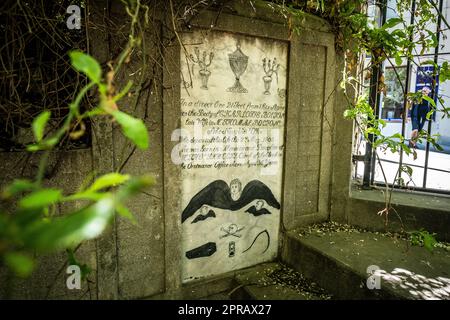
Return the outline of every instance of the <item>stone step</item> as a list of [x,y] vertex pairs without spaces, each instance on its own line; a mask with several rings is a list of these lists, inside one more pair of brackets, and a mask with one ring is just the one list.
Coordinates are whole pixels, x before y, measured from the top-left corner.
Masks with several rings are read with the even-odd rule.
[[[397,239],[389,235],[354,230],[325,232],[318,229],[310,228],[306,234],[304,229],[291,231],[285,234],[282,256],[282,261],[308,278],[313,280],[332,294],[334,299],[450,299],[450,252],[444,248],[435,248],[432,253],[423,247],[409,246],[407,240]],[[371,279],[370,286],[379,288],[369,289],[367,285],[368,274],[367,269],[371,266],[376,266],[380,268]],[[377,283],[379,278],[379,287]]]
[[310,283],[303,278],[298,272],[278,263],[267,263],[239,271],[235,276],[236,285],[229,293],[229,297],[234,300],[299,300],[322,299],[330,299],[329,295],[315,285]]
[[231,300],[229,295],[227,291],[226,292],[222,292],[211,295],[208,296],[200,299],[201,300]]

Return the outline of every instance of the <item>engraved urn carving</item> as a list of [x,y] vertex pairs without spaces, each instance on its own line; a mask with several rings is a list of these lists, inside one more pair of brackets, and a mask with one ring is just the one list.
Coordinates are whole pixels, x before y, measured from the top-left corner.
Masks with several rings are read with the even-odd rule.
[[242,52],[239,43],[236,44],[236,49],[233,53],[229,54],[229,61],[231,69],[235,76],[235,82],[233,86],[227,89],[228,92],[241,93],[247,93],[248,91],[240,82],[240,78],[245,71],[248,65],[248,59],[249,57]]

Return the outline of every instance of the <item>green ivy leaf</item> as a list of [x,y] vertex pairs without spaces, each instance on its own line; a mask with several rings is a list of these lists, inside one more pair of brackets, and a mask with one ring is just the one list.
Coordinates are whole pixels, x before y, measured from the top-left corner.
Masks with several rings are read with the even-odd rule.
[[433,139],[432,141],[430,141],[433,146],[439,151],[441,152],[445,150],[443,148],[440,144],[436,143]]
[[344,118],[349,119],[353,119],[355,116],[355,111],[352,109],[348,109],[346,110],[345,110],[343,114]]
[[62,200],[65,201],[84,200],[98,201],[107,196],[109,196],[112,194],[108,192],[98,192],[84,191],[82,192],[78,192],[76,193],[63,198]]
[[434,107],[436,107],[436,103],[435,102],[431,97],[424,95],[421,97],[428,102]]
[[21,239],[26,246],[40,252],[50,252],[63,249],[73,248],[83,241],[92,239],[100,235],[108,225],[112,218],[119,204],[138,192],[154,183],[154,179],[149,176],[142,176],[142,177],[131,179],[125,184],[114,194],[110,194],[95,203],[67,216],[62,216],[51,219],[43,219],[31,224],[27,224],[21,233]]
[[108,197],[99,201],[92,205],[82,209],[70,215],[61,217],[57,217],[51,220],[41,220],[34,224],[30,225],[23,232],[23,240],[26,245],[40,252],[49,252],[74,247],[81,243],[82,241],[92,239],[98,236],[104,231],[111,219],[114,213],[115,202],[112,197]]
[[17,194],[21,192],[28,191],[32,190],[36,188],[36,185],[32,182],[28,180],[22,179],[16,179],[9,185],[3,190],[2,197],[7,198],[8,198]]
[[437,242],[433,235],[432,235],[428,233],[423,232],[422,234],[423,238],[423,243],[425,248],[431,252],[432,252],[434,248],[434,244]]
[[44,133],[45,127],[51,115],[51,111],[45,111],[41,113],[35,118],[34,119],[32,123],[32,128],[34,136],[37,142],[39,142],[42,140]]
[[400,52],[396,52],[395,57],[395,62],[397,66],[401,66],[403,61],[402,62],[402,58]]
[[107,113],[102,109],[103,108],[97,107],[83,114],[84,117],[89,118],[94,117],[99,115],[103,115]]
[[19,203],[19,206],[24,209],[41,208],[55,203],[62,198],[62,194],[61,190],[57,189],[43,189],[34,192],[21,199]]
[[411,177],[413,173],[413,171],[412,167],[408,166],[402,166],[402,171],[406,173],[407,175]]
[[403,142],[404,138],[400,133],[396,133],[390,137],[392,138],[396,138],[400,140],[401,142],[402,140]]
[[116,110],[111,113],[117,122],[121,125],[124,135],[130,139],[138,148],[143,149],[148,148],[148,136],[147,129],[141,119],[137,119],[123,112]]
[[37,144],[28,145],[27,147],[27,151],[34,152],[42,150],[48,150],[52,148],[59,142],[59,138],[55,136],[44,140]]
[[69,54],[71,61],[73,67],[78,71],[86,74],[91,81],[96,83],[100,83],[101,79],[101,72],[102,74],[101,68],[98,62],[91,56],[80,51],[71,51]]
[[450,74],[449,65],[447,61],[445,61],[442,65],[439,71],[439,80],[441,84],[449,79],[450,79]]
[[117,193],[117,197],[120,198],[119,202],[124,200],[136,194],[145,188],[154,185],[156,182],[154,177],[150,175],[143,175],[139,177],[131,179],[124,185],[120,187],[119,191]]
[[137,222],[134,216],[129,210],[128,208],[121,204],[118,204],[116,207],[118,214],[125,218],[130,220],[134,225],[137,225]]
[[402,142],[401,147],[403,150],[407,155],[411,154],[411,148],[407,145],[403,143]]
[[10,269],[14,271],[17,276],[24,278],[29,276],[33,270],[34,268],[34,261],[29,256],[19,253],[13,252],[11,252],[4,255],[4,260],[6,264]]
[[128,93],[131,88],[133,84],[133,83],[130,79],[127,84],[117,95],[113,97],[113,101],[117,102],[117,101],[121,99]]
[[73,250],[69,249],[67,250],[68,258],[68,263],[71,265],[76,265],[80,267],[81,275],[81,279],[84,280],[85,280],[88,275],[92,272],[92,270],[87,264],[83,264],[79,262],[75,256],[75,252]]
[[125,175],[118,173],[112,172],[114,173],[109,173],[102,176],[95,180],[93,184],[87,189],[87,191],[92,192],[100,190],[104,188],[116,186],[122,184],[128,180],[129,180],[130,176],[129,175]]
[[381,29],[385,30],[393,27],[403,22],[403,19],[399,18],[392,18],[388,20],[387,20],[385,24],[384,23]]

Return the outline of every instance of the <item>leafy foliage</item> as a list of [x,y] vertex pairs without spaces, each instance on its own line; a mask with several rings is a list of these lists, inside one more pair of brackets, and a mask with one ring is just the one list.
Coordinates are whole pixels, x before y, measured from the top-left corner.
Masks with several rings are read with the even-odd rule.
[[[442,147],[437,143],[439,136],[431,134],[425,130],[420,131],[413,144],[408,144],[405,136],[400,133],[387,136],[383,134],[386,122],[379,118],[369,100],[366,92],[369,87],[364,81],[373,78],[370,84],[380,92],[386,93],[384,74],[376,75],[376,70],[383,70],[383,66],[387,65],[393,68],[399,83],[402,83],[397,67],[402,65],[406,59],[413,64],[418,64],[414,59],[414,55],[422,55],[438,46],[438,33],[450,28],[446,19],[438,10],[438,1],[420,0],[414,1],[415,12],[411,12],[412,0],[399,0],[395,2],[395,8],[389,8],[395,11],[396,17],[388,19],[382,26],[368,14],[369,1],[361,0],[310,0],[306,1],[298,0],[285,1],[279,0],[270,5],[286,17],[293,32],[299,31],[296,21],[301,21],[305,12],[317,15],[327,20],[336,36],[336,46],[344,54],[345,64],[340,83],[348,103],[347,109],[344,113],[344,118],[354,120],[359,133],[364,137],[364,141],[371,146],[385,179],[385,208],[379,211],[378,215],[385,215],[385,224],[387,225],[389,212],[396,213],[403,227],[402,219],[391,203],[394,185],[408,186],[412,181],[413,168],[400,164],[390,187],[377,152],[389,150],[393,153],[403,152],[417,159],[417,153],[410,145],[425,141],[431,144],[437,150],[442,151]],[[431,108],[427,115],[428,121],[436,111],[442,112],[442,117],[450,117],[450,109],[444,105],[443,96],[437,96],[438,105],[435,99],[420,92],[409,92],[403,84],[401,97],[395,97],[400,101],[405,101],[405,107],[401,117],[406,117],[408,109],[413,105],[427,101]],[[450,79],[450,70],[448,61],[439,66],[433,60],[422,63],[434,66],[435,75],[439,74],[440,84]],[[413,243],[421,243],[428,249],[433,248],[434,236],[424,231],[411,234]],[[430,25],[436,25],[439,17],[447,28],[430,29]],[[370,3],[375,4],[381,10],[386,9],[387,1],[375,1]],[[365,66],[360,62],[370,57],[370,62]],[[410,178],[406,182],[401,173]],[[409,23],[412,15],[414,23]]]
[[[119,123],[125,136],[140,149],[148,149],[148,134],[145,125],[141,119],[137,119],[119,109],[116,103],[127,93],[131,86],[131,82],[120,92],[116,94],[113,84],[115,72],[111,70],[103,78],[101,66],[95,58],[78,50],[69,53],[73,69],[87,76],[87,83],[78,93],[69,106],[69,112],[58,129],[46,134],[45,130],[51,114],[48,110],[42,112],[32,121],[32,126],[35,142],[27,146],[27,150],[31,152],[41,151],[41,158],[35,180],[17,179],[4,187],[1,194],[0,217],[0,262],[14,271],[17,276],[25,277],[30,275],[35,265],[34,255],[66,250],[69,263],[79,265],[84,279],[91,270],[88,266],[77,261],[75,251],[84,241],[96,238],[102,234],[117,213],[136,224],[135,218],[125,205],[126,200],[153,184],[155,179],[146,175],[134,177],[116,172],[107,173],[94,180],[90,186],[80,186],[79,191],[69,194],[58,188],[44,187],[42,181],[49,153],[67,135],[73,137],[83,135],[84,129],[74,130],[84,119],[99,116],[105,116]],[[80,108],[80,102],[90,90],[98,92],[99,96],[98,106],[91,110],[82,112]],[[73,212],[67,212],[62,215],[55,215],[57,205],[84,199],[82,208]],[[140,1],[134,1],[125,8],[127,12],[135,22],[139,13]],[[124,57],[128,57],[136,40],[130,35],[130,41],[115,68],[116,72],[124,61]]]
[[438,242],[435,238],[436,234],[434,233],[430,233],[424,229],[420,229],[422,230],[410,232],[410,241],[411,245],[416,246],[422,246],[424,247],[431,252],[434,250],[435,244]]
[[32,127],[34,135],[35,138],[37,142],[41,141],[44,135],[44,133],[45,127],[50,117],[51,113],[48,111],[44,111],[38,116],[33,120]]
[[405,138],[400,133],[396,133],[390,136],[383,135],[381,129],[386,126],[386,121],[375,116],[373,108],[369,105],[367,97],[364,95],[359,97],[357,103],[344,112],[344,118],[356,120],[364,135],[366,141],[371,141],[368,135],[374,135],[378,138],[370,143],[375,147],[381,146],[385,149],[388,149],[394,153],[401,149],[407,154],[415,153],[405,142]]
[[69,55],[72,62],[73,67],[78,71],[83,73],[93,82],[100,85],[101,77],[101,72],[102,74],[101,68],[98,62],[92,57],[80,51],[72,51]]
[[142,120],[140,119],[136,119],[123,112],[117,110],[112,112],[112,115],[119,124],[121,125],[124,135],[130,139],[138,148],[143,149],[148,148],[148,139],[147,130]]

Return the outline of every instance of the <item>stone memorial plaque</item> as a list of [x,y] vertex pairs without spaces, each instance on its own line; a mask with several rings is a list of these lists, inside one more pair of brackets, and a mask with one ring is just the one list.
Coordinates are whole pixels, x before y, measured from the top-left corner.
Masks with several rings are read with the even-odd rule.
[[184,46],[181,51],[181,129],[172,138],[178,142],[172,153],[172,158],[181,168],[182,185],[180,218],[182,222],[182,240],[183,255],[182,282],[247,267],[273,259],[277,256],[280,221],[285,114],[288,55],[288,44],[282,41],[223,32],[201,30],[182,35]]

